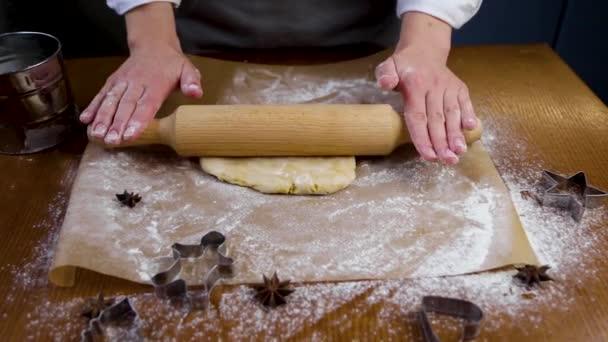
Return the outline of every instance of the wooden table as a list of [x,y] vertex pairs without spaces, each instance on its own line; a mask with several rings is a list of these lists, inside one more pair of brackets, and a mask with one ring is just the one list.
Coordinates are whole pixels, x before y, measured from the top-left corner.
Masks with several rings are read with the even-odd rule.
[[[597,187],[608,189],[608,109],[548,46],[541,45],[528,46],[496,46],[455,48],[449,62],[454,71],[469,84],[478,113],[483,118],[501,118],[501,122],[533,148],[519,158],[522,163],[534,157],[544,168],[572,172],[584,169]],[[0,243],[0,291],[4,296],[0,308],[0,335],[2,339],[19,341],[28,336],[43,340],[53,336],[47,328],[38,329],[36,322],[30,322],[29,315],[39,310],[48,310],[47,316],[55,315],[49,303],[74,302],[74,298],[90,297],[103,290],[108,295],[149,292],[148,287],[88,272],[80,272],[75,288],[57,288],[48,283],[45,276],[48,264],[42,257],[54,246],[52,238],[60,227],[72,183],[76,175],[79,161],[86,142],[81,136],[51,151],[27,156],[0,156],[1,181],[0,216],[2,220],[2,239]],[[497,331],[483,331],[481,338],[491,340],[586,340],[608,340],[608,276],[606,259],[600,258],[589,261],[589,266],[598,270],[596,278],[584,286],[565,287],[575,302],[568,311],[554,311],[549,304],[542,308],[544,317],[541,322],[508,321]],[[303,327],[297,338],[308,339],[317,332],[336,339],[384,339],[391,336],[385,325],[381,325],[376,315],[378,307],[365,307],[365,298],[360,297],[328,314],[316,325]],[[88,95],[77,94],[79,105],[84,107],[95,89],[111,69],[112,63],[100,58],[100,67],[87,75],[71,75],[72,78],[92,79]],[[84,325],[82,319],[65,326],[64,338],[79,339],[78,333]],[[604,234],[593,248],[600,250],[608,249],[608,235]],[[505,153],[520,153],[509,146],[500,146]],[[217,303],[225,287],[214,293],[213,301]],[[225,338],[223,327],[218,327],[220,334]],[[501,313],[489,313],[499,318]],[[341,324],[331,324],[339,318]],[[249,60],[257,60],[254,53]],[[404,324],[400,319],[393,324]]]

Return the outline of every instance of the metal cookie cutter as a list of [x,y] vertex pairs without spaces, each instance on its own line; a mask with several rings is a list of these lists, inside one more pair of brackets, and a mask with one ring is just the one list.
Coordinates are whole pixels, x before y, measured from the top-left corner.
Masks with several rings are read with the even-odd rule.
[[417,317],[420,324],[424,340],[427,342],[438,342],[440,341],[436,334],[434,333],[428,317],[428,312],[434,312],[464,319],[463,333],[461,337],[462,341],[475,339],[479,334],[483,318],[483,311],[475,304],[468,301],[458,299],[434,296],[425,296],[422,300],[422,309],[417,313]]
[[103,336],[103,326],[115,323],[133,322],[138,315],[131,305],[129,298],[124,298],[124,299],[109,307],[101,311],[98,316],[90,320],[86,329],[81,333],[81,340],[84,342],[93,342],[99,337]]
[[[207,306],[211,292],[219,280],[225,278],[229,278],[233,273],[233,267],[234,260],[226,255],[225,236],[219,232],[211,231],[202,237],[200,244],[194,245],[187,245],[176,243],[172,245],[172,256],[174,260],[170,267],[166,270],[155,274],[151,279],[157,297],[162,299],[179,300],[185,300],[189,303],[191,308],[198,309],[203,309]],[[203,257],[206,253],[212,253],[217,257],[217,261],[205,274],[203,280],[203,289],[195,294],[189,294],[187,284],[180,276],[182,269],[182,259],[187,258],[198,258]]]
[[569,211],[575,221],[580,221],[586,208],[594,208],[600,206],[603,199],[607,198],[608,194],[604,191],[593,187],[587,183],[587,179],[585,173],[581,171],[569,177],[565,177],[545,169],[542,173],[541,181],[537,184],[537,193],[529,191],[522,191],[522,198],[533,197],[540,205],[560,208]]

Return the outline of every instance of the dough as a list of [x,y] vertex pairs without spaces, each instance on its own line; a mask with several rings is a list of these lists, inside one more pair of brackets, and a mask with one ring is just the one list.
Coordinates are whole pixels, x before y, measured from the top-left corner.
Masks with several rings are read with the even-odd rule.
[[201,158],[200,163],[203,170],[223,181],[238,185],[250,187],[264,193],[297,194],[301,195],[314,194],[330,194],[338,191],[349,185],[355,178],[355,157],[267,157],[263,158]]

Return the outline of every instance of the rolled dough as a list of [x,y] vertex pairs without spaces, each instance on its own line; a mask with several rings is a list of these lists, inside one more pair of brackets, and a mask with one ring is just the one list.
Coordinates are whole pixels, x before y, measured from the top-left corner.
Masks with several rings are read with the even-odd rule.
[[203,170],[223,181],[252,188],[264,193],[275,193],[304,195],[313,194],[330,194],[338,191],[348,186],[355,178],[355,157],[268,157],[266,158],[200,158],[200,164]]

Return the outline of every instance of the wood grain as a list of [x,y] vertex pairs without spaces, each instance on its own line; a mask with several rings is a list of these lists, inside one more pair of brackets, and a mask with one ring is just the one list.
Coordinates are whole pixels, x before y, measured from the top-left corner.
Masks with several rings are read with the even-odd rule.
[[[596,187],[608,188],[608,109],[548,46],[497,46],[455,48],[449,64],[469,85],[479,117],[493,121],[498,131],[510,132],[529,147],[521,152],[516,145],[500,145],[495,154],[499,156],[517,155],[512,160],[515,165],[536,162],[545,168],[567,173],[584,169]],[[37,330],[27,316],[36,316],[51,303],[62,303],[93,295],[102,290],[108,295],[141,293],[149,291],[147,287],[88,272],[79,273],[76,288],[58,288],[38,279],[46,272],[45,264],[36,261],[51,248],[50,233],[59,229],[70,188],[73,182],[84,143],[76,141],[51,151],[27,156],[0,156],[1,186],[5,194],[0,199],[3,238],[0,243],[0,293],[5,294],[0,310],[0,334],[3,340],[21,341],[29,337],[38,340],[47,340],[52,337],[49,329]],[[587,266],[597,270],[597,276],[587,283],[564,287],[566,294],[573,302],[567,311],[557,310],[549,303],[529,310],[542,315],[541,321],[511,320],[502,312],[486,312],[489,320],[503,319],[501,329],[482,332],[481,340],[511,341],[515,340],[588,341],[608,340],[608,263],[604,257],[588,261]],[[407,340],[415,329],[409,325],[405,316],[397,315],[381,322],[377,315],[383,303],[371,305],[366,301],[372,291],[367,291],[328,314],[314,325],[303,327],[292,340],[309,340],[314,336],[322,336],[328,340]],[[83,75],[70,74],[81,109],[120,59],[98,59],[99,67]],[[65,338],[77,339],[82,326],[74,323],[62,327]],[[608,234],[603,234],[595,241],[594,250],[605,251],[608,247]],[[227,330],[235,322],[223,321],[217,330],[221,339],[228,340]],[[230,289],[223,288],[214,294],[213,302],[218,303],[221,293]],[[607,229],[608,223],[604,223],[592,229]]]
[[[140,138],[126,146],[161,144],[171,146],[180,156],[193,157],[213,156],[224,157],[304,156],[359,156],[388,155],[400,145],[411,142],[401,115],[388,104],[298,104],[294,105],[187,105],[178,107],[175,113],[161,119],[157,119],[148,126]],[[478,140],[481,135],[481,124],[473,130],[465,132],[465,139],[469,144]]]

